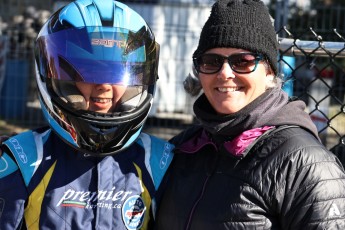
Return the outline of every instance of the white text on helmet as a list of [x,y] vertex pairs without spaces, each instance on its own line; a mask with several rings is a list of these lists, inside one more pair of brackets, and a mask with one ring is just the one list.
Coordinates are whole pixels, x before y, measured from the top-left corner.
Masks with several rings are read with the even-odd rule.
[[92,39],[91,41],[93,46],[94,45],[98,45],[108,47],[113,47],[115,45],[120,48],[125,46],[126,43],[124,41],[108,39]]

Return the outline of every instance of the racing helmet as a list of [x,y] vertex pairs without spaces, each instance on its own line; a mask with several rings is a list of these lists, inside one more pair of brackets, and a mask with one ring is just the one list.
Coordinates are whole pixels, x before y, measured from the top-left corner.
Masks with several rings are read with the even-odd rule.
[[[35,53],[36,77],[40,103],[45,118],[53,131],[71,146],[86,156],[105,156],[115,154],[130,146],[138,137],[151,108],[158,76],[159,44],[155,42],[153,33],[143,18],[125,4],[112,0],[78,0],[68,4],[53,14],[42,27],[35,42]],[[110,100],[116,105],[104,113],[90,108],[90,102],[102,106],[103,99],[90,97],[86,99],[78,85],[109,85],[115,90],[121,88],[121,93],[117,97],[117,101]]]

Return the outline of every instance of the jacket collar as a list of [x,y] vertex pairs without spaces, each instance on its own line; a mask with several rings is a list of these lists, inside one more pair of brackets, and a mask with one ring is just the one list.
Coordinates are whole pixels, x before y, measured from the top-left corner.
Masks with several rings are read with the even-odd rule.
[[177,150],[184,153],[191,154],[197,153],[199,150],[206,146],[211,146],[217,151],[221,151],[224,149],[226,153],[232,156],[239,157],[244,157],[249,151],[251,146],[255,144],[257,139],[267,131],[274,129],[274,126],[263,126],[265,127],[256,128],[249,130],[245,131],[230,141],[226,141],[222,143],[217,145],[212,139],[210,134],[204,129],[203,129],[198,132],[191,138],[179,146]]

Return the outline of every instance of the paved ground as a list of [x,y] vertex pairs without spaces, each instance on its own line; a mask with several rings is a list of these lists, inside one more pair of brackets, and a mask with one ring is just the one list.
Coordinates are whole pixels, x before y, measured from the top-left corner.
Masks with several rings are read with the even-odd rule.
[[[180,132],[185,128],[191,123],[189,123],[185,121],[173,119],[150,118],[148,118],[145,126],[144,127],[144,132],[151,134],[166,140],[170,139],[172,137]],[[24,123],[22,122],[4,122],[6,121],[0,119],[0,136],[3,135],[10,135],[13,133],[19,133],[32,128],[32,127],[21,125]]]
[[[167,140],[178,133],[182,130],[189,126],[193,121],[191,117],[186,115],[180,114],[164,114],[157,117],[149,117],[144,127],[144,131],[146,132]],[[329,128],[325,132],[320,134],[320,136],[328,149],[330,149],[337,144],[345,142],[345,116],[344,112],[340,112],[338,107],[329,107]],[[16,119],[16,121],[10,121],[0,120],[0,135],[9,135],[14,132],[21,132],[25,130],[41,126],[44,122],[40,109],[32,109],[26,111],[26,116]],[[326,123],[323,125],[327,125]]]
[[4,122],[6,121],[0,120],[0,135],[10,135],[15,132],[16,133],[17,133],[27,130],[27,128],[16,125],[11,124]]
[[[154,116],[148,118],[144,127],[144,131],[148,133],[152,134],[164,139],[169,139],[178,133],[192,123],[193,123],[193,118],[191,115],[179,113],[160,113]],[[39,101],[34,101],[36,102],[29,103],[25,109],[25,114],[16,114],[16,116],[10,117],[5,115],[0,117],[0,135],[8,135],[14,132],[22,132],[22,131],[39,127],[45,124],[45,120],[43,117],[42,112],[39,106]],[[1,117],[6,118],[10,119],[1,119]]]

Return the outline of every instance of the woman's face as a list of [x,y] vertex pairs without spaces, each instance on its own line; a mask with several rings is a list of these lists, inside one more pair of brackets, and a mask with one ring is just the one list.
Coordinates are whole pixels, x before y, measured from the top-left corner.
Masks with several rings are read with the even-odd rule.
[[84,97],[86,102],[86,106],[87,106],[86,110],[94,111],[95,112],[106,113],[114,111],[117,104],[125,92],[127,87],[119,85],[101,84],[94,84],[82,82],[76,82],[76,86]]
[[[239,111],[259,96],[266,91],[266,83],[268,79],[273,79],[274,75],[268,72],[267,68],[262,61],[259,62],[254,72],[243,74],[236,73],[232,70],[227,61],[225,61],[218,73],[210,74],[199,73],[199,78],[204,92],[208,100],[216,111],[221,114],[230,114]],[[227,48],[213,48],[204,53],[211,53],[218,54],[225,56],[242,52],[249,52],[243,49]]]

